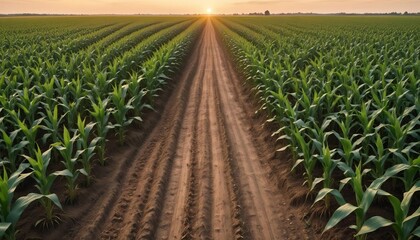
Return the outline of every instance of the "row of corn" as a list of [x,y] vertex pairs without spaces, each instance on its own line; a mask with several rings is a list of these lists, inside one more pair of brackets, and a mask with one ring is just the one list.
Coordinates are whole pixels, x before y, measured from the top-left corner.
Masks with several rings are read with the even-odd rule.
[[[53,191],[57,179],[66,182],[66,200],[71,204],[77,197],[80,184],[90,185],[92,178],[92,167],[95,160],[102,165],[106,164],[105,145],[110,133],[115,133],[121,144],[125,141],[127,128],[133,121],[142,122],[142,110],[152,107],[154,99],[163,85],[167,82],[171,73],[177,69],[202,28],[203,20],[188,18],[100,18],[110,22],[105,24],[101,21],[85,17],[75,25],[71,24],[79,18],[67,19],[57,18],[58,23],[37,26],[38,31],[20,31],[31,24],[15,19],[10,26],[0,25],[3,31],[0,36],[0,42],[9,46],[1,48],[0,91],[0,157],[3,170],[0,179],[0,237],[15,239],[19,219],[30,203],[39,202],[45,210],[45,217],[36,222],[37,226],[48,227],[59,221],[54,209],[62,207],[59,198]],[[14,195],[19,184],[27,182],[32,177],[36,191],[17,198]],[[55,162],[54,169],[61,165],[57,171],[51,170],[51,164]],[[40,42],[34,41],[28,36],[36,37]]]
[[[403,240],[420,237],[420,47],[420,19],[312,17],[224,18],[214,20],[220,35],[236,59],[261,101],[261,110],[267,110],[272,117],[269,121],[278,123],[279,129],[272,134],[285,145],[277,151],[288,151],[293,158],[292,171],[303,172],[309,195],[314,194],[314,205],[324,204],[325,208],[334,210],[323,231],[329,230],[351,215],[349,228],[353,229],[355,239],[365,239],[374,232],[379,236]],[[382,211],[372,211],[372,204],[378,206],[380,201]],[[388,231],[378,235],[382,228]]]

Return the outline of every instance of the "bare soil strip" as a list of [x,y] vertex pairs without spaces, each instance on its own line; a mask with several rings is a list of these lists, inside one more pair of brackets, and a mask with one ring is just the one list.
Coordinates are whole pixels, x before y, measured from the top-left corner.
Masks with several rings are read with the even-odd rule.
[[100,182],[94,183],[101,189],[98,194],[94,194],[89,204],[84,204],[83,210],[75,217],[80,224],[74,224],[69,231],[51,234],[45,238],[86,239],[309,239],[303,223],[295,214],[288,204],[290,196],[286,192],[282,192],[269,178],[269,169],[263,165],[273,156],[274,149],[265,145],[264,141],[252,131],[261,131],[261,127],[252,121],[252,117],[246,97],[241,95],[241,83],[218,39],[211,19],[209,19],[185,69],[162,112],[150,133],[142,142],[134,141],[121,153],[114,153],[112,161],[122,161],[115,168],[108,172],[106,187]]

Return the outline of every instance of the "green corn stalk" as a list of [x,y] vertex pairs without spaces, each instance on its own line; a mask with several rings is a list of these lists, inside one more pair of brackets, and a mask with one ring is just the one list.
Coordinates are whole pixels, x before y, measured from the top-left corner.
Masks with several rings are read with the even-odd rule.
[[27,173],[23,173],[29,166],[29,164],[21,164],[18,169],[14,172],[13,172],[9,178],[7,172],[3,167],[3,176],[0,176],[0,238],[4,238],[10,240],[16,239],[16,235],[17,231],[16,226],[22,214],[29,205],[35,201],[42,199],[48,199],[51,201],[55,202],[58,207],[61,208],[61,206],[55,193],[46,195],[34,193],[30,193],[26,196],[22,196],[15,200],[14,195],[16,189],[21,182],[34,173],[31,172]]
[[[328,145],[328,137],[334,133],[331,131],[326,131],[332,121],[333,120],[329,119],[325,119],[321,127],[313,120],[311,122],[314,127],[311,131],[312,135],[312,140],[314,149],[313,151],[315,152],[314,157],[317,158],[323,167],[323,176],[319,178],[315,178],[312,186],[311,191],[313,191],[316,185],[323,181],[323,188],[331,188],[333,183],[332,174],[337,164],[337,161],[332,159],[333,155],[336,153],[335,149],[331,150]],[[325,204],[328,209],[329,206],[329,200],[328,195],[325,200]]]
[[53,110],[49,109],[49,105],[45,105],[45,110],[46,114],[42,112],[40,113],[43,118],[43,125],[39,127],[49,133],[43,135],[43,141],[45,144],[48,140],[48,138],[52,138],[50,142],[56,143],[59,139],[59,130],[60,124],[65,115],[62,115],[60,118],[58,115],[58,105],[55,105]]
[[147,98],[147,102],[153,102],[153,98],[157,97],[157,92],[161,90],[160,86],[165,82],[163,81],[167,81],[169,78],[165,73],[168,67],[167,65],[163,64],[166,60],[167,61],[166,57],[170,56],[164,53],[158,53],[161,55],[157,57],[158,64],[155,62],[149,61],[145,63],[142,70],[145,81],[146,89],[148,89],[147,93],[145,97]]
[[119,140],[120,144],[124,143],[126,133],[126,129],[132,122],[135,118],[141,121],[138,117],[128,118],[128,114],[129,110],[133,109],[132,103],[134,99],[127,99],[127,89],[128,91],[127,85],[117,84],[119,85],[114,86],[110,97],[112,102],[113,107],[111,110],[112,115],[116,122],[113,127],[117,129],[117,133]]
[[[96,75],[96,77],[94,82],[89,82],[90,88],[92,89],[92,93],[95,95],[91,95],[95,98],[102,98],[107,95],[108,95],[111,83],[116,79],[112,78],[108,79],[108,73],[105,71],[101,71],[103,72],[98,72]],[[91,71],[89,66],[89,71]]]
[[[47,169],[49,165],[51,158],[51,148],[42,153],[38,146],[35,152],[35,158],[24,155],[27,160],[31,166],[33,172],[32,176],[36,183],[35,185],[39,192],[41,194],[46,196],[51,195],[51,188],[57,176],[62,176],[69,177],[73,174],[68,170],[56,171],[49,174]],[[53,225],[59,221],[59,219],[54,213],[54,205],[61,208],[61,205],[56,195],[55,197],[41,199],[41,204],[45,211],[45,218],[42,219],[36,222],[36,227],[40,224],[45,227],[48,227],[49,225]]]
[[90,141],[90,135],[92,131],[96,124],[91,122],[86,125],[86,119],[82,120],[78,114],[77,123],[79,133],[79,137],[77,141],[77,147],[82,165],[83,165],[83,169],[86,174],[86,185],[90,185],[92,177],[91,175],[92,165],[91,161],[93,156],[95,155],[95,151],[97,143],[101,138],[97,137]]
[[19,118],[17,114],[14,110],[11,111],[9,111],[9,113],[17,124],[17,125],[24,134],[28,143],[26,146],[27,150],[27,152],[31,154],[35,152],[36,150],[36,142],[37,132],[41,125],[40,125],[44,118],[40,118],[35,121],[30,123],[29,127],[24,121],[22,122]]
[[22,154],[23,150],[29,143],[28,141],[23,140],[18,143],[14,142],[17,136],[20,131],[20,129],[11,132],[9,136],[3,129],[0,129],[2,133],[3,139],[0,140],[0,143],[3,142],[6,148],[7,154],[6,159],[3,163],[7,162],[9,165],[9,169],[11,173],[15,172],[17,170],[15,166],[18,166],[17,159],[18,161],[18,156]]
[[415,182],[420,176],[420,156],[415,159],[414,159],[409,158],[408,160],[408,164],[407,164],[409,167],[404,173],[402,180],[404,184],[405,190],[408,192],[412,185],[413,186]]
[[[296,117],[296,113],[286,96],[285,96],[282,91],[280,87],[277,92],[271,92],[277,99],[278,103],[278,107],[275,108],[278,118],[283,125],[284,126],[274,133],[272,134],[277,134],[283,132],[285,133],[276,140],[288,139],[290,143],[284,147],[276,151],[283,151],[288,148],[292,148],[293,159],[296,159],[298,154],[297,153],[296,148],[299,144],[297,140],[293,135],[294,127],[294,122]],[[296,163],[299,165],[301,163],[294,162]]]
[[388,129],[387,127],[388,133],[390,146],[389,147],[390,152],[393,153],[396,163],[408,163],[407,159],[401,155],[403,153],[410,154],[410,149],[406,147],[406,140],[408,136],[418,136],[416,127],[420,122],[420,115],[415,117],[411,121],[406,124],[402,124],[402,118],[410,112],[414,110],[414,105],[411,109],[407,109],[407,112],[402,114],[402,117],[397,117],[397,114],[395,110],[389,111],[384,110],[385,113],[389,122]]
[[70,139],[70,133],[64,125],[62,140],[53,144],[53,145],[60,153],[63,159],[62,162],[65,168],[70,174],[66,177],[67,181],[67,185],[68,201],[72,204],[77,197],[78,187],[76,182],[80,173],[86,176],[88,175],[86,171],[83,168],[78,170],[76,165],[80,152],[76,152],[74,148],[76,143],[79,136],[76,130],[74,134]]
[[108,67],[107,71],[108,70],[107,74],[108,73],[110,78],[116,78],[120,73],[120,68],[119,70],[120,64],[119,59],[114,59],[108,66]]
[[[360,163],[357,167],[355,171],[341,161],[338,166],[348,177],[340,181],[341,182],[339,190],[336,189],[324,188],[319,192],[314,202],[314,204],[323,199],[329,194],[333,195],[340,206],[333,214],[326,225],[323,232],[327,231],[335,226],[352,213],[354,213],[356,217],[356,221],[355,225],[348,226],[352,229],[356,230],[356,233],[360,231],[365,223],[366,214],[370,206],[381,187],[387,180],[396,176],[399,172],[407,170],[410,166],[403,164],[395,165],[387,170],[383,176],[375,180],[363,191],[363,186],[362,177],[368,173],[371,169],[365,169],[362,173]],[[356,205],[348,204],[340,192],[343,187],[348,183],[350,184],[355,195]],[[355,236],[358,240],[366,239],[366,234],[357,234]]]
[[54,93],[55,93],[54,89],[54,85],[55,79],[53,78],[49,79],[51,80],[46,80],[43,84],[35,85],[35,87],[38,91],[39,94],[43,96],[42,101],[42,103],[46,105],[51,109],[53,109],[54,104],[55,106],[55,102]]
[[344,116],[346,121],[340,121],[335,115],[332,119],[337,123],[341,130],[342,134],[341,136],[337,131],[333,131],[333,134],[337,137],[342,147],[337,149],[337,153],[342,157],[348,166],[353,166],[354,161],[356,160],[360,161],[361,157],[360,152],[361,148],[357,148],[355,147],[359,144],[356,140],[353,144],[352,142],[352,138],[348,137],[350,136],[351,124],[351,116],[345,112]]
[[376,138],[375,145],[370,146],[375,154],[375,155],[369,157],[365,164],[366,164],[371,161],[374,163],[375,168],[373,172],[373,175],[377,178],[381,177],[384,173],[386,169],[385,170],[385,166],[386,160],[389,159],[390,152],[385,152],[386,150],[383,145],[383,142],[381,137],[380,134],[376,133]]
[[[295,125],[293,129],[293,135],[298,145],[297,147],[299,150],[298,156],[301,158],[297,160],[296,161],[292,168],[292,172],[299,164],[303,163],[305,170],[306,183],[310,189],[312,188],[314,179],[313,174],[313,172],[316,162],[310,151],[309,143],[306,142],[301,132],[305,130],[307,128],[303,128],[300,130],[295,126],[304,126],[303,120],[299,120],[295,122]],[[298,123],[301,122],[303,123]]]
[[[328,146],[325,143],[322,149],[322,154],[318,157],[323,167],[323,174],[321,178],[315,178],[312,186],[311,191],[313,191],[315,187],[318,183],[323,182],[323,187],[324,189],[328,189],[332,187],[333,181],[332,174],[337,164],[337,161],[332,159],[332,157],[335,152],[333,151],[331,152]],[[324,203],[327,210],[330,206],[330,199],[328,195],[324,197]]]
[[18,99],[17,106],[25,113],[26,119],[29,123],[35,122],[36,113],[38,110],[38,108],[42,95],[38,95],[34,94],[33,96],[29,94],[30,90],[29,89],[25,87],[21,93]]
[[385,191],[381,190],[378,191],[378,195],[385,196],[387,197],[393,208],[394,214],[394,221],[386,219],[381,216],[375,216],[370,218],[365,222],[360,230],[356,235],[357,236],[369,233],[375,231],[380,228],[390,226],[393,228],[398,240],[407,240],[416,237],[420,238],[420,226],[417,225],[417,222],[420,217],[420,206],[414,212],[410,214],[410,209],[411,201],[415,192],[420,191],[420,181],[416,181],[418,182],[407,192],[405,192],[402,201],[393,195]]
[[56,92],[57,96],[65,96],[69,91],[68,92],[69,84],[69,80],[62,77],[58,78],[54,76],[53,77],[55,81],[55,88],[54,88]]
[[105,164],[105,150],[106,136],[109,130],[113,128],[109,123],[110,112],[107,108],[108,102],[109,102],[109,98],[107,98],[103,100],[102,99],[98,97],[96,101],[95,100],[91,98],[92,109],[93,110],[89,111],[93,117],[96,121],[96,133],[99,138],[97,146],[98,155],[100,164],[103,165]]
[[327,79],[324,83],[325,94],[322,95],[321,98],[326,100],[325,101],[326,106],[325,104],[324,110],[327,111],[327,114],[332,114],[336,111],[333,110],[336,109],[338,104],[342,99],[343,96],[335,94],[338,90],[337,88],[333,88],[334,83],[332,82],[335,81],[331,78],[333,78],[334,71],[328,71],[327,75]]
[[141,111],[145,108],[147,108],[152,109],[152,108],[149,104],[145,104],[143,100],[144,96],[146,96],[148,92],[149,91],[145,88],[140,88],[142,87],[143,77],[138,75],[135,71],[129,76],[131,77],[127,80],[128,88],[128,95],[133,99],[132,102],[134,114],[134,116],[140,118],[137,120],[142,120],[140,116],[141,116]]
[[6,95],[6,93],[4,92],[0,94],[0,105],[2,106],[3,112],[10,112],[15,109],[16,109],[17,101],[15,98],[10,99],[10,95]]
[[[371,144],[371,138],[375,135],[374,128],[375,121],[377,117],[381,114],[382,110],[382,109],[377,110],[375,111],[371,114],[369,114],[369,109],[370,101],[367,103],[361,102],[361,108],[360,112],[355,114],[359,121],[358,121],[360,126],[362,130],[362,137],[359,138],[358,141],[363,143],[363,153],[368,153],[369,149],[369,147]],[[355,144],[358,145],[358,143]]]
[[74,101],[76,101],[77,102],[79,100],[84,99],[87,93],[87,91],[83,89],[83,83],[79,77],[74,79],[73,79],[70,85],[69,86],[69,92],[71,92],[73,96]]
[[82,103],[85,98],[84,97],[80,97],[76,98],[72,101],[68,100],[68,98],[65,94],[65,96],[61,97],[58,98],[59,106],[61,106],[64,110],[63,118],[65,115],[66,117],[66,126],[69,128],[74,128],[77,120],[77,116],[80,111],[80,107]]
[[[388,104],[390,104],[390,102],[387,97],[385,97],[383,98],[379,92],[378,89],[375,88],[375,86],[371,89],[371,93],[373,101],[377,109],[387,109]],[[385,93],[384,95],[386,96]]]

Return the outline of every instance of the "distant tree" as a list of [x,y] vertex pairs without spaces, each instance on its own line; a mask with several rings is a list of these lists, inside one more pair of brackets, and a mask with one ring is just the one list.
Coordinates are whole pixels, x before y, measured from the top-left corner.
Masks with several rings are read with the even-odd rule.
[[270,15],[269,9],[268,11],[267,9],[264,13],[266,16]]
[[408,15],[408,12],[406,11],[405,10],[404,15]]

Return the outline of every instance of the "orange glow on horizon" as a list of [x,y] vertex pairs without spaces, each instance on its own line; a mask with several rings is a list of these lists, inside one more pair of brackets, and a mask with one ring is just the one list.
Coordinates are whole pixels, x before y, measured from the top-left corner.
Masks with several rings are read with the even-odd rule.
[[[64,0],[57,1],[45,0],[0,0],[1,4],[0,13],[46,13],[50,14],[54,13],[61,14],[187,14],[202,13],[204,8],[207,14],[227,14],[238,13],[261,12],[268,10],[273,13],[307,12],[322,13],[335,13],[339,12],[358,13],[370,12],[374,13],[383,12],[420,12],[420,5],[419,0],[354,0],[350,1],[334,0],[311,0],[289,1],[257,0],[212,0],[207,3],[213,7],[203,8],[203,2],[194,0],[180,0],[176,1],[168,0],[162,0],[158,1],[152,0]],[[217,12],[213,11],[217,8]]]

